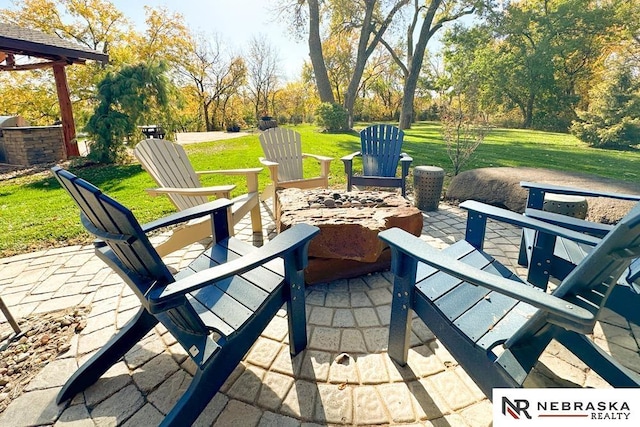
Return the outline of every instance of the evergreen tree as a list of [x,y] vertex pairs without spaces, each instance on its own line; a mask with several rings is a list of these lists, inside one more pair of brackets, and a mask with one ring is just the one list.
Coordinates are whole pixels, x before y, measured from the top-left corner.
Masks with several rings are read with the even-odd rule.
[[621,60],[608,69],[601,84],[594,86],[589,93],[591,102],[587,111],[578,112],[579,120],[574,121],[570,130],[575,136],[593,146],[614,148],[631,146],[640,142],[640,79],[634,72],[628,61]]
[[141,64],[125,66],[116,72],[109,72],[98,85],[98,104],[88,122],[85,129],[89,134],[91,138],[89,159],[102,163],[114,163],[122,160],[125,152],[124,139],[131,137],[136,130],[136,125],[155,107],[168,107],[169,82],[165,76],[166,67],[163,63],[159,64],[139,63]]

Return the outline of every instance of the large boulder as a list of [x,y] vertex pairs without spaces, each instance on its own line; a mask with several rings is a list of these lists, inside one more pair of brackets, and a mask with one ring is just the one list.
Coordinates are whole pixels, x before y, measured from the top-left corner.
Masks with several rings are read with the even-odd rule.
[[[465,171],[454,177],[446,191],[446,199],[457,203],[467,200],[475,200],[496,206],[503,207],[516,212],[524,213],[528,191],[520,186],[521,181],[535,182],[587,189],[629,194],[640,194],[640,183],[625,182],[583,173],[533,168],[500,167],[502,168],[482,168]],[[606,223],[615,223],[621,218],[634,206],[634,202],[616,200],[612,199],[587,197],[588,206],[587,219],[591,221]]]

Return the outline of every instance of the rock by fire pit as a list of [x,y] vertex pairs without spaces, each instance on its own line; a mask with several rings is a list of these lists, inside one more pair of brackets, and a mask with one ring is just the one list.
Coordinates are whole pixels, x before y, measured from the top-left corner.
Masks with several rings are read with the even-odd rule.
[[279,206],[277,226],[279,233],[297,223],[305,223],[318,226],[322,232],[311,242],[309,249],[309,266],[306,272],[307,283],[315,283],[351,277],[388,268],[390,263],[390,256],[385,244],[377,237],[379,232],[388,228],[399,227],[417,236],[422,232],[422,213],[405,199],[393,193],[369,191],[353,192],[344,192],[324,189],[312,190],[286,189],[278,192]]

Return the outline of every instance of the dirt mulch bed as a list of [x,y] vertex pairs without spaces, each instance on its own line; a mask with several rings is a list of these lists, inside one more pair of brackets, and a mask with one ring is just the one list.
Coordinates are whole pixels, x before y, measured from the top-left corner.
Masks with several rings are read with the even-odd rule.
[[22,333],[16,337],[14,331],[7,322],[0,323],[0,414],[4,411],[12,401],[21,395],[24,389],[35,376],[52,360],[58,355],[69,351],[72,336],[86,327],[86,316],[89,310],[85,307],[76,307],[70,309],[28,316],[18,322]]

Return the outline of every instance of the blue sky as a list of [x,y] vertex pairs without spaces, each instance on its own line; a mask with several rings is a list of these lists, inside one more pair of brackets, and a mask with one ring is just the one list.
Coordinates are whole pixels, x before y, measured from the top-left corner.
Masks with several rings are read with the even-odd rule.
[[286,24],[279,24],[272,21],[276,19],[270,9],[275,1],[263,0],[112,0],[113,4],[129,18],[139,29],[144,29],[144,4],[153,7],[163,6],[172,11],[177,12],[183,15],[186,23],[194,32],[201,31],[208,33],[218,33],[225,45],[235,52],[244,51],[248,49],[249,42],[252,37],[262,35],[272,46],[276,46],[281,63],[282,75],[289,80],[295,79],[299,76],[304,60],[308,58],[308,49],[305,41],[295,41],[292,36],[288,34]]

